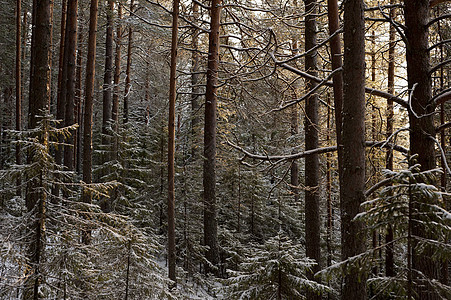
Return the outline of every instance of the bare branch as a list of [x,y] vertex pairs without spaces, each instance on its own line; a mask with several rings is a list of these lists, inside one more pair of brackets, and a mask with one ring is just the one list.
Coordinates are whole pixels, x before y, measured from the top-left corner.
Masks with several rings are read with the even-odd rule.
[[430,0],[429,5],[430,8],[434,8],[433,7],[445,2],[450,2],[450,0]]
[[[243,148],[228,141],[227,140],[226,144],[242,152],[245,156],[250,158],[255,159],[266,161],[276,161],[280,162],[284,161],[289,160],[299,159],[309,155],[328,153],[337,151],[337,146],[332,146],[314,149],[305,151],[298,153],[292,154],[271,156],[267,155],[260,155],[251,153],[247,151]],[[408,149],[401,146],[388,143],[384,141],[366,141],[365,144],[368,147],[378,147],[380,146],[398,151],[402,153],[408,153]]]
[[430,20],[426,26],[429,27],[435,23],[439,21],[444,19],[451,18],[451,14],[444,14],[434,19]]
[[[396,96],[386,92],[367,87],[365,87],[365,92],[369,94],[370,94],[384,98],[388,100],[391,100],[399,104],[405,108],[408,108],[408,102]],[[285,69],[303,77],[314,81],[318,83],[322,83],[323,79],[317,77],[309,74],[289,65],[285,63],[281,63],[275,59],[274,55],[272,53],[271,55],[275,63],[281,67]],[[329,81],[327,81],[323,84],[329,86],[333,86],[333,82]]]
[[432,103],[433,101],[434,105],[438,105],[446,102],[450,100],[451,98],[451,89],[446,89],[439,94],[433,97],[431,101]]

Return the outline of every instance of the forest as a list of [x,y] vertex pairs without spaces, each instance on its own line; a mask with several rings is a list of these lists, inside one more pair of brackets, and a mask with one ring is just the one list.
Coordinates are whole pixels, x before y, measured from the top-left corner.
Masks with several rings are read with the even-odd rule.
[[450,176],[451,146],[451,0],[181,0],[0,0],[0,299],[215,299],[282,300],[451,299],[450,272],[451,247]]

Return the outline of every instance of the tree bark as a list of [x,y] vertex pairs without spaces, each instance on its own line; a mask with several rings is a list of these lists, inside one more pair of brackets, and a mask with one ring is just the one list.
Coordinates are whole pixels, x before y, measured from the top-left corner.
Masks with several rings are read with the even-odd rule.
[[[412,110],[409,111],[410,133],[410,147],[411,155],[418,154],[417,163],[421,165],[421,170],[424,171],[432,169],[436,167],[435,156],[435,141],[429,137],[435,137],[434,119],[431,113],[435,111],[435,105],[430,102],[432,96],[431,85],[431,77],[429,73],[430,67],[428,47],[428,29],[427,25],[430,16],[429,0],[404,0],[404,6],[407,46],[406,53],[408,86],[410,90],[411,104]],[[429,280],[438,279],[438,264],[432,260],[432,249],[427,249],[419,255],[416,250],[416,243],[414,242],[412,246],[412,265],[413,269],[418,270]],[[439,297],[428,285],[422,284],[413,284],[420,299],[438,299]],[[432,238],[421,224],[422,222],[414,221],[412,228],[412,235],[425,238]],[[415,199],[414,207],[420,211],[424,210],[424,204],[432,204],[430,199]],[[424,203],[417,203],[420,201],[424,201]],[[416,275],[414,281],[418,280]],[[417,214],[414,218],[418,218]]]
[[[388,78],[388,93],[395,94],[395,62],[396,30],[394,26],[390,26],[389,33],[389,51]],[[385,238],[386,245],[385,270],[386,276],[391,277],[395,276],[394,261],[394,248],[392,242],[394,237],[393,234],[393,227],[389,224],[387,228],[387,232]],[[393,133],[394,116],[394,112],[393,101],[389,99],[387,101],[387,128],[386,137],[389,138]],[[393,170],[393,149],[387,149],[386,156],[386,168],[389,170]],[[395,8],[390,8],[390,17],[393,21],[395,18]],[[395,0],[390,0],[390,4],[395,4]]]
[[[314,274],[320,270],[320,261],[321,257],[320,250],[320,221],[319,198],[319,182],[320,178],[319,171],[319,156],[317,154],[305,157],[305,228],[306,250],[306,256],[314,260],[317,264],[306,274],[310,280],[314,280]],[[305,108],[306,117],[305,118],[305,151],[318,148],[318,127],[319,123],[318,108],[318,96],[314,94],[306,99]],[[305,20],[305,52],[309,51],[317,45],[317,22],[316,20],[318,12],[317,4],[316,0],[304,0],[306,13]],[[314,51],[305,57],[305,66],[306,72],[317,77],[317,51]],[[312,291],[307,291],[307,298],[312,300],[321,299],[321,295]],[[306,80],[306,92],[311,91],[318,84],[311,80]]]
[[[42,114],[47,113],[50,105],[50,70],[51,58],[50,53],[51,47],[52,5],[50,0],[33,1],[33,30],[31,55],[32,59],[30,85],[29,106],[29,128],[34,129],[38,127],[38,123]],[[45,194],[41,188],[43,183],[41,175],[29,180],[26,203],[28,212],[36,211],[32,227],[34,238],[30,245],[29,259],[32,268],[31,273],[34,275],[30,278],[35,280],[27,285],[27,290],[24,295],[25,299],[39,299],[38,291],[43,279],[39,265],[43,249],[45,222]],[[28,161],[32,162],[33,158],[33,154],[29,153]],[[39,137],[44,144],[43,137]]]
[[[60,47],[59,48],[60,51],[59,56],[59,64],[57,88],[57,108],[56,117],[58,120],[62,120],[62,122],[58,124],[58,127],[63,127],[65,115],[65,111],[66,105],[65,98],[67,94],[66,91],[67,75],[66,77],[67,67],[67,53],[65,49],[66,37],[67,15],[67,0],[63,0],[62,4],[61,25]],[[55,159],[56,163],[62,165],[63,163],[63,147],[57,146],[55,150]],[[59,190],[55,187],[54,193],[58,194]],[[59,137],[59,143],[63,143],[62,137]]]
[[[200,61],[199,52],[199,29],[195,28],[192,37],[192,52],[191,85],[192,85],[191,92],[192,92],[191,99],[191,133],[192,137],[191,154],[193,158],[196,158],[196,144],[200,138],[196,133],[198,132],[197,128],[199,121],[198,113],[199,107],[199,100],[198,100],[200,92],[199,83],[200,74],[199,73],[199,65]],[[197,21],[199,17],[199,4],[195,1],[193,1],[193,17],[194,21]]]
[[[65,52],[67,52],[66,81],[66,95],[65,97],[66,101],[64,126],[72,126],[75,122],[75,116],[74,118],[75,110],[76,78],[76,61],[77,39],[78,2],[78,0],[68,0],[67,17],[66,33]],[[75,134],[71,134],[66,139],[66,145],[64,148],[64,165],[70,170],[74,170],[74,150]]]
[[[352,219],[360,212],[360,205],[365,199],[365,66],[365,38],[364,5],[362,0],[349,0],[344,3],[344,40],[343,101],[343,128],[342,141],[343,145],[342,160],[342,177],[340,181],[342,248],[342,259],[345,260],[364,252],[366,242],[363,223]],[[342,295],[342,299],[366,299],[366,272],[357,265],[349,265],[349,269],[345,275]]]
[[217,99],[216,93],[217,91],[219,56],[219,36],[221,5],[221,0],[212,0],[211,9],[211,17],[209,37],[209,46],[208,57],[205,108],[204,143],[203,187],[204,187],[204,244],[209,247],[206,254],[207,261],[214,267],[206,266],[206,272],[212,272],[219,276],[219,253],[217,229],[216,192],[215,186],[216,184],[216,121]]
[[[338,156],[341,157],[341,150],[342,120],[343,92],[343,76],[342,72],[337,72],[333,77],[333,86],[334,98],[335,114],[336,136],[337,143],[338,147]],[[327,0],[328,8],[329,32],[330,36],[331,35],[336,32],[340,29],[339,20],[338,4],[337,0]],[[332,67],[332,71],[333,71],[342,67],[341,48],[340,36],[337,35],[330,39],[330,43]],[[339,162],[340,165],[340,159]]]
[[177,50],[178,46],[178,26],[179,4],[179,0],[173,0],[172,25],[172,35],[171,54],[170,77],[169,104],[168,136],[168,266],[169,278],[176,284],[176,258],[175,235],[175,188],[174,184],[175,174],[175,169],[174,165],[175,157],[175,115],[176,93]]
[[[129,25],[128,36],[127,59],[125,83],[124,100],[124,105],[123,120],[124,124],[128,123],[129,117],[129,95],[131,88],[131,82],[130,75],[132,59],[132,52],[133,34],[133,30],[131,25]],[[134,5],[134,0],[131,0],[130,5],[130,13],[131,17],[133,15]]]
[[105,44],[105,68],[104,73],[103,96],[103,100],[102,129],[102,144],[106,145],[110,139],[105,138],[108,133],[108,128],[112,113],[112,94],[113,52],[113,22],[114,4],[113,0],[108,0],[107,15],[106,39]]
[[[95,68],[97,21],[98,0],[91,0],[90,11],[90,15],[87,56],[85,93],[83,137],[83,182],[88,185],[92,183],[92,127],[94,86]],[[87,203],[91,203],[92,199],[92,196],[89,188],[85,187],[83,191],[83,202]],[[83,233],[83,241],[88,244],[90,241],[90,231],[88,231]]]
[[[76,145],[76,171],[79,175],[81,173],[82,163],[82,146],[83,138],[82,140],[83,134],[82,136],[83,128],[83,109],[82,86],[82,51],[81,47],[78,47],[77,56],[77,65],[76,78],[77,86],[76,90],[77,108],[77,122],[79,126],[76,131],[77,140]],[[81,25],[78,29],[78,43],[81,44],[82,38],[82,30]]]
[[[22,126],[21,127],[22,117],[22,88],[21,75],[22,77],[21,68],[22,68],[21,53],[21,0],[17,0],[16,3],[16,47],[15,70],[15,90],[16,94],[15,121],[15,127],[16,131],[20,131]],[[15,152],[16,160],[16,164],[21,165],[22,163],[21,148],[19,144],[16,144],[16,154]],[[20,176],[17,180],[17,195],[20,196],[21,194],[21,180]]]
[[115,63],[114,82],[114,89],[112,107],[112,117],[114,124],[114,129],[117,133],[118,128],[119,116],[119,87],[121,68],[121,54],[122,32],[121,20],[122,18],[122,5],[119,1],[118,6],[118,22],[116,30],[116,39],[115,60],[114,65]]

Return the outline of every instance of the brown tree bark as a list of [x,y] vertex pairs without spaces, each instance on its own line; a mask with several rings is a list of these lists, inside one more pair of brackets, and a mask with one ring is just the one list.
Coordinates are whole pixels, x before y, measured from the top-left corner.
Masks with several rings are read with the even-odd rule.
[[219,259],[219,252],[217,230],[216,190],[215,188],[216,182],[216,128],[217,124],[216,120],[217,100],[216,94],[217,90],[219,57],[219,36],[221,5],[221,0],[212,0],[211,7],[211,16],[209,38],[209,46],[208,57],[205,108],[204,143],[203,187],[204,187],[204,244],[209,247],[206,254],[206,258],[213,267],[206,265],[206,272],[212,272],[219,276]]
[[[76,81],[77,85],[76,92],[77,106],[76,104],[77,112],[77,122],[79,126],[76,131],[77,140],[76,145],[76,171],[79,175],[81,173],[82,163],[82,146],[83,138],[82,140],[83,134],[82,136],[83,128],[83,109],[82,86],[82,48],[78,46],[77,56],[77,60]],[[81,25],[78,29],[78,42],[81,46],[82,36],[82,30]]]
[[[120,1],[118,4],[118,22],[116,30],[116,42],[115,57],[114,86],[113,91],[112,114],[113,126],[114,132],[118,133],[119,131],[119,88],[121,68],[121,58],[122,28],[121,24],[122,14],[122,4]],[[113,148],[113,158],[118,160],[118,154],[119,142],[117,134],[114,139]]]
[[172,33],[171,54],[170,77],[169,104],[168,136],[168,268],[169,278],[176,284],[176,258],[175,235],[175,187],[174,183],[175,175],[175,169],[174,165],[175,157],[175,115],[176,93],[176,81],[177,61],[178,39],[178,26],[179,4],[179,0],[173,0],[172,25]]
[[[66,33],[65,52],[67,52],[66,81],[65,111],[64,126],[72,126],[75,122],[75,105],[76,83],[76,59],[77,37],[78,4],[78,0],[68,0]],[[70,170],[74,170],[74,156],[75,132],[67,137],[65,142],[69,145],[64,147],[64,165]]]
[[[22,84],[21,80],[22,75],[21,70],[22,66],[21,55],[22,48],[21,47],[21,0],[17,0],[16,3],[16,47],[15,70],[15,90],[16,94],[15,121],[15,127],[16,131],[20,131],[22,126],[21,127],[22,117]],[[16,155],[16,165],[22,165],[21,147],[17,143],[15,157]],[[17,195],[21,196],[21,190],[20,186],[21,182],[20,176],[17,181]]]
[[[306,256],[314,260],[317,264],[307,272],[307,277],[311,280],[315,280],[314,274],[320,270],[321,255],[320,250],[320,230],[319,189],[320,174],[319,173],[319,155],[312,155],[305,158],[305,228],[306,250]],[[319,143],[318,138],[318,127],[319,123],[318,108],[318,97],[316,93],[306,99],[305,108],[306,117],[305,118],[305,151],[318,148]],[[309,51],[317,45],[317,22],[316,20],[318,12],[317,4],[316,0],[304,0],[306,13],[305,18],[305,52]],[[305,57],[305,66],[306,72],[317,77],[317,51],[314,51]],[[315,292],[307,291],[307,299],[321,299],[321,295]],[[317,84],[311,80],[306,80],[306,92],[314,89]]]
[[107,13],[106,39],[105,42],[105,68],[104,73],[103,96],[103,100],[102,129],[102,144],[106,145],[108,143],[108,139],[105,137],[108,133],[108,126],[111,119],[112,111],[112,95],[113,63],[113,24],[114,4],[113,0],[108,0]]
[[[388,93],[395,94],[395,63],[396,29],[392,26],[390,26],[389,33],[389,49],[388,76]],[[391,277],[395,276],[394,261],[394,248],[392,243],[394,238],[393,227],[389,224],[387,228],[387,232],[385,237],[385,241],[387,245],[385,250],[385,270],[386,276]],[[392,100],[388,99],[387,102],[387,127],[386,138],[390,137],[393,133],[394,117],[394,108]],[[388,149],[386,153],[386,168],[389,170],[393,170],[393,150]],[[393,21],[395,18],[395,8],[390,8],[390,17]],[[395,4],[395,0],[390,0],[390,4]]]
[[119,85],[121,69],[121,54],[122,32],[121,20],[122,18],[122,5],[119,1],[118,6],[118,22],[116,30],[116,39],[115,58],[114,87],[113,91],[112,113],[112,117],[114,124],[114,129],[117,133],[118,128],[117,127],[119,120]]
[[[404,15],[406,30],[405,30],[407,42],[406,53],[408,85],[410,90],[411,108],[409,112],[410,132],[410,150],[412,155],[418,154],[417,161],[421,166],[422,171],[433,169],[436,165],[435,156],[435,141],[429,137],[435,137],[435,132],[433,116],[431,113],[435,111],[435,105],[429,102],[432,96],[432,92],[428,46],[428,23],[430,15],[429,0],[404,0]],[[439,279],[438,272],[439,269],[437,263],[432,260],[432,249],[427,249],[419,255],[416,250],[416,243],[413,242],[412,265],[413,269],[420,271],[428,280]],[[439,299],[439,296],[426,284],[413,284],[420,299]],[[412,228],[412,235],[425,238],[432,238],[420,222],[414,220]],[[410,199],[415,200],[414,207],[420,211],[424,210],[424,204],[432,204],[430,199]],[[421,205],[418,201],[424,201]],[[419,278],[414,278],[415,282]],[[419,218],[416,214],[415,218]]]
[[[60,32],[61,30],[59,53],[59,66],[58,71],[57,94],[57,108],[56,117],[58,120],[62,120],[62,122],[58,124],[59,127],[63,127],[65,115],[65,109],[66,105],[65,103],[66,91],[67,75],[66,77],[67,67],[67,60],[65,48],[66,38],[67,12],[67,0],[63,0],[62,4],[61,21],[61,25]],[[63,147],[57,146],[55,150],[55,160],[57,164],[63,164]],[[62,143],[63,142],[62,137],[59,137],[59,142]],[[55,188],[55,194],[60,192]]]
[[[32,92],[29,96],[29,123],[28,127],[31,129],[37,128],[40,116],[48,111],[50,103],[50,72],[51,58],[50,54],[51,46],[52,5],[50,0],[33,1],[33,30],[31,55],[32,59],[30,86]],[[27,289],[24,294],[24,299],[39,299],[38,291],[43,279],[39,266],[43,250],[43,246],[45,230],[45,211],[46,201],[45,194],[40,187],[43,186],[42,177],[37,176],[29,180],[26,202],[28,212],[35,211],[35,216],[32,227],[34,237],[30,245],[29,260],[32,270],[30,271],[33,276],[29,279],[34,281],[27,284]],[[30,153],[28,159],[29,163],[33,160],[32,153]],[[44,143],[44,137],[39,137],[42,143]]]
[[[129,117],[129,95],[131,88],[131,80],[130,76],[132,59],[132,55],[133,33],[133,29],[131,25],[129,25],[128,35],[127,58],[126,70],[125,79],[124,103],[124,105],[123,120],[124,124],[128,123]],[[133,15],[134,7],[134,0],[130,0],[130,13],[131,17]]]
[[[343,76],[342,72],[339,72],[334,75],[333,80],[333,85],[335,113],[336,137],[338,148],[338,156],[341,157],[341,150],[342,120],[343,92]],[[340,29],[339,21],[338,0],[327,0],[328,8],[328,18],[329,34],[331,35],[336,32]],[[342,57],[340,37],[341,36],[337,35],[330,39],[330,46],[332,66],[332,71],[342,67]],[[340,165],[340,159],[339,162]]]
[[[199,52],[199,29],[195,28],[192,37],[192,55],[191,59],[192,63],[191,72],[191,86],[192,84],[191,93],[192,91],[191,100],[191,129],[192,141],[191,154],[194,159],[196,156],[196,144],[198,141],[197,127],[199,122],[198,112],[199,108],[199,98],[200,90],[199,86],[200,82],[199,65],[200,61]],[[199,17],[199,4],[195,1],[193,1],[193,17],[194,21],[197,21]]]
[[[343,146],[342,159],[342,177],[340,181],[342,249],[342,259],[345,260],[364,252],[366,242],[363,223],[352,219],[360,212],[360,205],[365,199],[365,66],[365,38],[364,5],[363,0],[349,0],[344,3],[344,39],[343,102],[343,127],[342,142]],[[343,290],[341,296],[343,300],[354,299],[366,299],[366,272],[358,265],[350,265],[345,275]]]
[[[85,184],[92,184],[92,128],[93,106],[94,86],[95,68],[97,21],[98,0],[91,0],[88,42],[86,73],[85,93],[83,134],[83,180]],[[92,197],[90,190],[86,186],[83,190],[83,202],[87,203],[91,203]],[[90,232],[84,232],[83,239],[85,243],[90,243]]]

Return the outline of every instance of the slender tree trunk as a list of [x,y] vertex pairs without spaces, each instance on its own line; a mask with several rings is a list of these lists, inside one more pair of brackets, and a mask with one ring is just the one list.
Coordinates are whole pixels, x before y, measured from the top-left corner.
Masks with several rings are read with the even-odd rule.
[[[61,28],[60,45],[58,78],[57,87],[57,107],[56,118],[63,121],[57,126],[63,127],[64,123],[66,103],[65,98],[67,94],[66,92],[67,76],[67,56],[66,58],[67,53],[65,48],[66,38],[67,14],[67,0],[63,0],[62,5],[61,24]],[[63,164],[63,147],[57,146],[55,150],[55,160],[57,164]],[[58,195],[59,191],[56,187],[54,193]],[[62,137],[59,137],[59,143],[63,143]]]
[[[319,159],[318,155],[310,155],[305,158],[305,221],[306,255],[317,263],[307,275],[310,280],[314,280],[314,274],[320,270],[320,262],[321,257],[320,250],[320,222],[319,199]],[[305,150],[309,150],[318,148],[318,127],[319,123],[318,110],[318,97],[315,93],[306,99],[305,108],[306,117],[305,120]],[[305,51],[309,51],[317,45],[317,21],[316,21],[318,10],[316,0],[304,0],[306,13],[305,20]],[[314,51],[305,57],[305,68],[308,73],[317,77],[317,52]],[[321,299],[321,296],[315,292],[307,291],[307,299]],[[318,84],[311,80],[307,80],[307,91],[312,90]]]
[[[294,200],[297,204],[298,203],[299,199],[299,168],[298,164],[296,160],[293,160],[290,167],[290,180],[291,190],[294,196]],[[292,109],[291,114],[291,136],[295,136],[300,133],[299,132],[298,111],[298,107],[297,105],[293,105],[291,109]],[[294,95],[296,95],[295,92]]]
[[[77,108],[77,122],[79,126],[76,131],[77,140],[76,145],[77,143],[76,150],[76,171],[79,175],[81,173],[82,163],[82,146],[83,138],[82,140],[83,134],[82,136],[83,128],[83,109],[82,86],[82,47],[79,45],[77,53],[77,66],[76,77],[77,86],[76,90]],[[81,25],[78,29],[78,42],[81,46],[82,36],[82,30]]]
[[[16,131],[21,131],[22,113],[22,93],[21,70],[22,66],[21,59],[21,6],[21,0],[17,0],[16,3],[16,49],[15,82],[16,96],[15,127]],[[16,144],[16,154],[15,152],[16,160],[16,164],[21,165],[22,163],[21,148],[19,144]],[[20,176],[17,180],[17,195],[20,196],[21,194],[21,180]]]
[[78,42],[76,69],[76,113],[76,118],[78,126],[76,130],[76,137],[75,160],[75,168],[77,173],[81,175],[82,157],[82,145],[83,119],[83,108],[82,85],[82,49],[81,45],[82,41],[82,28],[79,23],[78,33],[78,37],[77,44]]
[[[28,107],[29,107],[27,120],[28,122],[28,128],[31,128],[32,120],[32,114],[34,103],[33,104],[32,100],[34,97],[33,83],[32,82],[34,75],[34,64],[35,48],[34,50],[35,45],[36,33],[35,34],[36,28],[36,12],[37,0],[33,0],[32,10],[31,14],[32,14],[31,22],[32,30],[31,36],[30,55],[30,67],[29,71],[30,75],[29,86],[29,94],[28,92],[29,100]],[[33,119],[33,123],[35,122]]]
[[[449,259],[445,259],[442,264],[441,269],[441,273],[440,282],[443,284],[448,285],[449,279]],[[447,190],[447,179],[448,175],[447,171],[445,167],[446,162],[444,157],[441,157],[441,166],[443,170],[441,177],[441,191],[444,192]],[[445,104],[442,102],[440,105],[440,124],[442,125],[446,123],[445,116]],[[444,151],[446,148],[446,141],[445,130],[440,131],[440,139],[441,147]],[[440,90],[444,90],[444,69],[442,66],[440,69]],[[440,45],[440,57],[442,62],[444,59],[443,54],[444,52],[443,45]],[[439,21],[437,30],[440,38],[442,38],[442,29]],[[449,201],[445,201],[444,208],[449,211]],[[442,10],[439,7],[438,14],[440,14]]]
[[[196,134],[198,131],[197,127],[199,122],[198,112],[199,108],[199,100],[198,100],[200,92],[199,83],[200,83],[199,76],[200,78],[199,69],[200,58],[199,53],[199,29],[195,28],[192,37],[192,52],[191,83],[192,86],[191,91],[192,92],[191,99],[191,129],[192,141],[191,154],[194,160],[196,157],[196,145],[198,141],[198,134]],[[195,1],[193,1],[193,21],[197,21],[199,17],[199,4]]]
[[[68,0],[67,17],[66,33],[65,52],[67,52],[66,81],[66,95],[65,119],[64,126],[72,126],[75,122],[75,108],[76,80],[76,61],[77,39],[78,2],[78,0]],[[73,133],[66,138],[66,145],[64,148],[64,165],[70,170],[74,170],[74,149],[75,137]]]
[[[342,72],[337,72],[333,77],[333,86],[334,98],[335,114],[336,136],[337,143],[338,149],[338,157],[342,156],[341,155],[342,149],[341,145],[342,145],[341,139],[342,133],[342,117],[343,95],[343,76]],[[330,36],[331,35],[336,32],[340,29],[339,21],[338,2],[337,0],[327,0],[328,8],[329,32]],[[337,35],[330,39],[330,43],[332,66],[332,71],[342,67],[342,58],[340,37],[341,36]],[[339,165],[341,160],[339,158]],[[340,166],[338,170],[341,170]]]
[[176,284],[176,259],[175,236],[175,188],[174,184],[175,172],[174,164],[175,158],[175,115],[176,93],[176,77],[177,65],[178,31],[179,0],[173,0],[172,25],[171,63],[170,70],[169,110],[168,133],[168,266],[169,278]]
[[[114,124],[114,129],[116,133],[118,131],[119,113],[119,87],[121,68],[121,54],[122,32],[121,20],[122,18],[122,5],[119,1],[118,6],[118,22],[116,30],[116,39],[115,60],[114,65],[115,63],[114,82],[114,88],[112,108],[112,117]],[[117,153],[115,153],[116,159],[117,157]],[[114,150],[117,151],[117,149]]]
[[[92,184],[92,129],[93,105],[94,87],[95,67],[96,45],[97,22],[98,4],[98,0],[91,0],[89,29],[86,74],[85,92],[84,115],[83,138],[83,180],[85,184]],[[83,193],[83,202],[87,203],[91,203],[92,199],[92,196],[89,188],[84,188]],[[83,233],[83,241],[88,244],[90,243],[91,235],[90,231],[88,231]]]
[[[417,161],[421,166],[422,171],[433,169],[436,165],[435,159],[435,145],[434,140],[429,137],[435,137],[435,130],[432,112],[435,111],[435,106],[430,104],[430,100],[432,95],[431,86],[431,81],[428,45],[428,29],[427,24],[429,20],[430,10],[428,0],[404,0],[404,16],[406,29],[407,47],[406,55],[407,67],[408,86],[410,90],[412,111],[409,112],[410,132],[410,150],[412,155],[418,154]],[[432,249],[426,249],[420,254],[416,252],[416,243],[414,242],[412,246],[412,269],[420,271],[428,280],[438,279],[438,268],[437,263],[432,260]],[[438,299],[438,297],[428,285],[420,284],[413,284],[420,299]],[[413,222],[412,231],[412,235],[424,238],[434,238],[426,232],[422,222]],[[428,199],[415,199],[414,207],[420,211],[424,210],[424,204],[431,204]],[[420,279],[416,274],[414,280]],[[427,202],[419,204],[420,201]],[[418,218],[418,215],[413,217]]]
[[[132,55],[133,33],[133,29],[131,25],[129,25],[128,36],[127,59],[125,83],[124,100],[124,105],[123,120],[124,124],[128,123],[129,117],[129,96],[131,88],[131,80],[130,76],[132,59]],[[130,14],[133,15],[134,5],[134,0],[131,0],[130,5]]]
[[211,17],[209,37],[209,46],[208,57],[205,108],[204,145],[204,158],[203,175],[204,197],[204,244],[209,247],[206,254],[206,258],[213,267],[206,265],[206,272],[212,272],[219,276],[219,266],[219,252],[217,232],[216,190],[215,188],[216,182],[216,119],[217,99],[216,94],[217,90],[219,57],[219,35],[221,4],[221,0],[212,0],[211,9]]
[[[299,167],[297,161],[293,160],[290,167],[290,179],[291,191],[294,196],[294,201],[297,203],[299,200]],[[291,116],[290,133],[292,137],[294,137],[299,134],[299,108],[296,104],[291,107]],[[293,42],[292,50],[293,54],[296,54],[298,47],[298,42],[296,37]],[[297,97],[296,89],[297,85],[293,87],[292,97],[294,101]],[[296,143],[296,138],[293,138],[294,144]],[[297,7],[297,3],[294,3],[295,7]],[[292,153],[296,152],[293,148]],[[291,145],[294,146],[296,145]]]
[[[360,210],[360,205],[365,199],[365,96],[365,39],[364,5],[362,0],[349,0],[344,3],[344,46],[343,97],[343,129],[342,140],[343,144],[342,163],[342,177],[340,182],[341,210],[342,252],[342,259],[345,260],[365,252],[365,236],[363,223],[353,220]],[[342,296],[343,300],[354,299],[352,300],[366,299],[366,271],[359,266],[352,265],[345,275]]]
[[112,100],[113,58],[113,24],[114,4],[113,0],[108,0],[107,17],[106,37],[105,46],[105,67],[104,74],[103,95],[103,99],[102,130],[102,144],[107,145],[109,141],[106,137],[108,133],[108,128],[112,113]]
[[[388,76],[388,93],[395,95],[395,63],[396,29],[392,26],[390,26],[389,35],[389,53]],[[385,269],[386,276],[391,277],[395,276],[394,261],[394,248],[392,243],[394,238],[393,233],[394,227],[389,224],[387,229],[387,233],[385,237],[386,246]],[[387,101],[387,129],[386,138],[390,137],[393,133],[394,113],[393,101],[389,99]],[[389,170],[393,170],[393,151],[389,148],[386,153],[386,168]],[[395,18],[395,8],[390,8],[390,18],[394,20]],[[395,4],[395,0],[391,0],[389,4]]]

